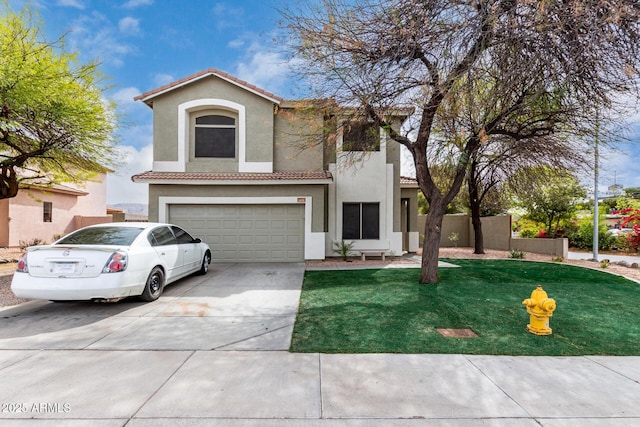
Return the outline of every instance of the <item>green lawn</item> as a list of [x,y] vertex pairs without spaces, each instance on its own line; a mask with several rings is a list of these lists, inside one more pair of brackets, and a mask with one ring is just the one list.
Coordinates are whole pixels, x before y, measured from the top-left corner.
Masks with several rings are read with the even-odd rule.
[[[291,348],[293,352],[352,353],[443,353],[529,355],[640,355],[640,284],[605,272],[556,263],[542,263],[513,260],[445,260],[462,268],[440,268],[440,284],[424,285],[418,283],[419,269],[389,269],[333,271],[308,271],[305,275],[299,312],[294,329]],[[553,335],[541,337],[526,332],[529,316],[521,302],[528,297],[539,283],[558,304],[550,323]],[[471,328],[478,338],[444,338],[435,328]]]

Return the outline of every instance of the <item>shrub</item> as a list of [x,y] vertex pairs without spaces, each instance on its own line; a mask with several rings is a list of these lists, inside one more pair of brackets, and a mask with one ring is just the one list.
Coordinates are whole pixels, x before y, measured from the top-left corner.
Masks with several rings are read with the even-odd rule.
[[623,210],[612,212],[623,214],[624,218],[621,225],[625,227],[633,228],[631,232],[621,237],[620,240],[624,240],[622,243],[627,251],[639,252],[640,248],[640,209],[634,208],[628,208]]
[[538,233],[534,230],[530,229],[524,229],[519,232],[519,236],[522,238],[535,238],[537,234]]
[[516,228],[519,232],[519,236],[522,238],[535,238],[540,230],[540,224],[534,221],[526,219],[521,219],[517,221],[517,228]]
[[348,243],[343,240],[339,242],[334,242],[334,252],[339,253],[344,261],[346,261],[348,256],[351,252],[354,242],[350,242]]
[[38,238],[33,238],[33,239],[26,241],[21,240],[19,241],[19,245],[20,249],[24,251],[27,247],[33,246],[42,245],[46,244],[46,241],[42,239]]
[[[593,223],[589,220],[582,220],[576,225],[578,226],[568,228],[566,236],[569,240],[569,246],[581,249],[589,249],[593,247]],[[598,239],[598,247],[602,250],[610,250],[618,247],[618,240],[615,236],[608,232],[605,225],[601,224],[599,228]]]
[[521,250],[517,249],[511,249],[509,257],[515,259],[523,259],[525,256],[525,252]]
[[541,229],[538,230],[538,232],[535,237],[538,238],[547,238],[549,237],[547,232],[546,230],[541,228]]

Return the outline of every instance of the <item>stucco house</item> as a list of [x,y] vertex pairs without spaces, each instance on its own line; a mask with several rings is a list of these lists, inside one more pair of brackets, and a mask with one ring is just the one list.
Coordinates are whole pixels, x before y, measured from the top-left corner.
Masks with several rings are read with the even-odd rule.
[[107,215],[106,190],[106,174],[101,174],[94,180],[86,182],[81,185],[69,184],[42,185],[35,182],[21,185],[16,198],[0,199],[0,247],[18,247],[21,241],[28,242],[36,238],[51,244],[56,235],[63,235],[87,225],[112,221],[112,215]]
[[[336,256],[334,243],[342,241],[353,242],[353,255],[369,250],[398,255],[418,249],[416,183],[400,178],[400,149],[397,143],[388,141],[385,132],[365,120],[352,121],[343,126],[348,110],[328,100],[286,100],[217,69],[207,69],[135,97],[153,109],[153,169],[133,176],[133,182],[149,184],[149,221],[176,222],[211,245],[214,261],[252,262],[313,260]],[[389,113],[398,129],[411,112],[408,107]]]

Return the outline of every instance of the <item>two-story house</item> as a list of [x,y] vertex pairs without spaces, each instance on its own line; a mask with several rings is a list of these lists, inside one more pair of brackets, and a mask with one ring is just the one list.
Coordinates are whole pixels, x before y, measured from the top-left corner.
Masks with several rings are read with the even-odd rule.
[[[208,69],[135,97],[153,109],[153,170],[132,176],[134,182],[149,184],[149,220],[179,224],[208,243],[212,247],[214,261],[252,262],[269,261],[301,261],[336,256],[334,242],[353,242],[353,254],[372,248],[397,255],[418,249],[416,184],[400,178],[400,149],[398,144],[387,139],[385,132],[365,120],[345,122],[349,111],[328,100],[296,101],[286,100],[216,69]],[[400,108],[392,113],[394,126],[400,127],[412,110]]]

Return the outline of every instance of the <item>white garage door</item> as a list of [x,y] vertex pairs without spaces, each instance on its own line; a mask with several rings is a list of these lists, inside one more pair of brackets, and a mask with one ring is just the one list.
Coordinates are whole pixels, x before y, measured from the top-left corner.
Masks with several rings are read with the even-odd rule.
[[210,245],[214,262],[295,262],[304,260],[304,205],[169,205],[169,222],[180,225]]

